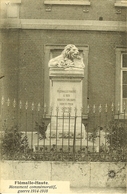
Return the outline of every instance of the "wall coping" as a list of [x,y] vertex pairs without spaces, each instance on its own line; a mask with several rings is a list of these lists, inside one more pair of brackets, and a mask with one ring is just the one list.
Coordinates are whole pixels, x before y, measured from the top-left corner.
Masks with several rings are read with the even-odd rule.
[[118,162],[97,162],[83,161],[35,161],[29,160],[31,161],[23,160],[1,160],[0,163],[7,163],[5,162],[14,163],[12,162],[17,163],[44,163],[59,164],[67,164],[65,163],[74,164],[95,164],[93,163],[97,164],[101,164],[99,163],[104,164],[127,164],[127,162],[120,162],[122,161]]
[[127,30],[127,28],[126,21],[106,21],[88,20],[61,20],[53,19],[55,20],[47,19],[1,19],[0,22],[1,23],[0,28],[3,29],[13,28],[28,29],[41,29],[60,30],[80,30],[84,31],[88,30],[93,31],[115,31],[126,32]]
[[[46,162],[40,161],[20,161],[22,162],[16,161],[7,161],[1,163],[1,171],[2,179],[6,181],[7,180],[26,180],[26,181],[30,180],[32,181],[36,179],[36,180],[55,181],[69,181],[70,183],[70,187],[90,187],[88,188],[96,187],[100,188],[104,187],[115,188],[125,188],[126,186],[126,162],[70,162],[64,161],[66,162],[61,162],[53,161],[55,162],[45,161]],[[74,175],[75,172],[75,177]]]

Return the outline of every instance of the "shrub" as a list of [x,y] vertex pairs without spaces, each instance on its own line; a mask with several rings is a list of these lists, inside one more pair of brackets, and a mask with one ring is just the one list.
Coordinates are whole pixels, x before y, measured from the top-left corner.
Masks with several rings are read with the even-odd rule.
[[18,126],[14,126],[9,129],[5,128],[5,131],[2,141],[1,149],[2,153],[1,153],[2,155],[2,159],[24,159],[28,157],[27,153],[28,153],[29,148],[28,144],[28,140],[26,136],[23,136],[23,133],[22,133],[18,131]]
[[111,121],[110,123],[109,121],[108,134],[106,136],[107,142],[109,143],[108,152],[110,153],[111,159],[111,160],[116,161],[126,161],[127,157],[126,159],[127,153],[127,131],[126,124],[119,121]]
[[45,139],[46,138],[46,134],[47,126],[43,120],[41,123],[35,122],[35,129],[39,135],[39,139]]

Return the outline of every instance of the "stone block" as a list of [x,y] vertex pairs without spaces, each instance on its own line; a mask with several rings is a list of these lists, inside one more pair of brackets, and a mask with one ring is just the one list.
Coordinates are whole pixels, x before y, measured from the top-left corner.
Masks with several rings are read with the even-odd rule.
[[106,187],[107,177],[108,179],[108,173],[109,163],[108,163],[92,162],[90,166],[91,170],[91,176],[90,187]]
[[[29,161],[31,162],[24,162],[21,164],[23,173],[23,175],[22,179],[27,180],[50,180],[51,167],[50,162],[44,162],[42,161],[38,162],[40,161],[33,162]],[[26,168],[27,170],[28,173],[26,173]]]
[[122,162],[118,162],[116,163],[109,163],[108,174],[107,182],[106,183],[106,187],[126,187],[126,163]]
[[95,162],[91,163],[91,176],[90,187],[126,187],[126,174],[125,170],[126,166],[125,163],[120,162],[116,163],[112,162]]
[[70,181],[70,186],[73,187],[89,187],[90,177],[90,165],[89,163],[85,163],[77,162],[76,163],[70,162],[55,162],[53,163],[52,164],[52,180],[59,181]]
[[0,170],[1,178],[1,179],[6,180],[13,180],[14,178],[13,179],[14,175],[14,172],[13,161],[6,161],[4,162],[3,160],[1,163],[0,161],[0,166],[1,172]]
[[7,180],[50,180],[51,178],[51,163],[49,162],[42,162],[36,161],[38,162],[29,161],[25,161],[21,162],[17,161],[5,161],[7,162],[2,162],[1,167],[2,167],[1,172],[2,179]]

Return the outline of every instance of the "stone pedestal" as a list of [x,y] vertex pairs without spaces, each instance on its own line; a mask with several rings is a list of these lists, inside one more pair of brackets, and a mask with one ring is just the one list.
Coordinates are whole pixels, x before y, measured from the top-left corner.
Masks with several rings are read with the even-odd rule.
[[50,137],[56,134],[58,138],[59,137],[75,136],[77,138],[83,138],[84,136],[84,131],[85,133],[84,127],[82,123],[82,81],[84,77],[84,69],[74,68],[65,69],[61,68],[51,68],[50,70],[49,68],[50,88],[50,106],[52,109],[51,123],[48,127],[47,132]]

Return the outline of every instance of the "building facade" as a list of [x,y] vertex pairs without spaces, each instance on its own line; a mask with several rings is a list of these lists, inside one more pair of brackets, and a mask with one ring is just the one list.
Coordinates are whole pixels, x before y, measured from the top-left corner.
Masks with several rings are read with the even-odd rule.
[[[1,81],[1,100],[4,95],[4,102],[7,102],[9,97],[11,103],[15,99],[17,103],[21,100],[24,107],[27,100],[31,105],[33,101],[36,105],[39,103],[44,106],[49,106],[49,87],[48,64],[49,58],[59,55],[67,44],[73,44],[77,46],[82,54],[83,54],[85,66],[85,75],[83,85],[83,105],[85,118],[87,119],[87,108],[89,104],[92,107],[95,103],[98,107],[100,104],[104,107],[107,103],[110,109],[113,102],[115,110],[120,109],[120,113],[123,113],[125,106],[127,109],[127,0],[82,0],[78,1],[74,0],[70,1],[66,0],[15,0],[5,1],[7,0],[1,2],[1,26],[0,33],[1,37],[0,46],[0,63],[1,71],[5,76]],[[18,105],[16,110],[18,112]]]

